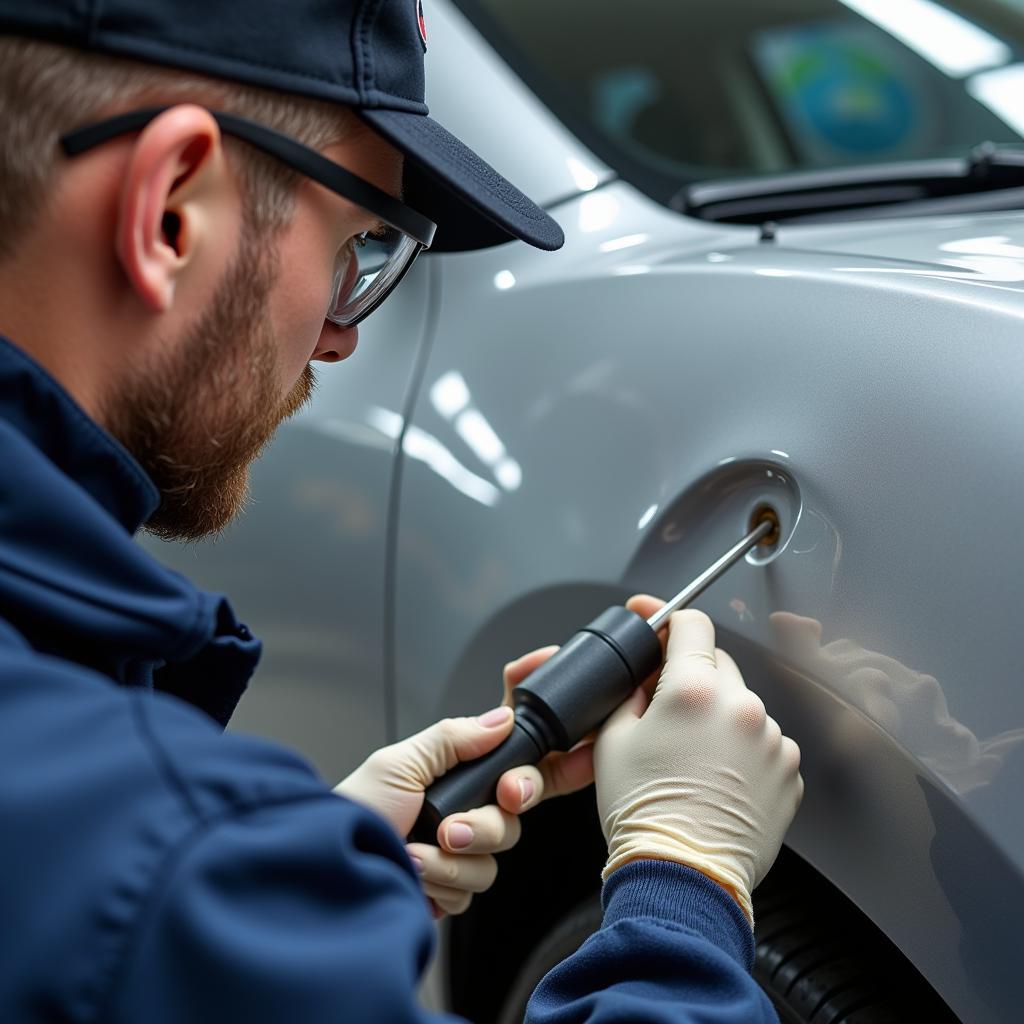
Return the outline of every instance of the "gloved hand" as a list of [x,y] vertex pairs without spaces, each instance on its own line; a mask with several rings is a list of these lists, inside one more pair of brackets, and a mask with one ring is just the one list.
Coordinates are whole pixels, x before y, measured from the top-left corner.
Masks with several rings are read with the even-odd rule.
[[[335,792],[370,807],[389,821],[403,840],[415,823],[423,803],[423,792],[434,780],[459,763],[477,758],[499,745],[511,733],[513,718],[511,709],[503,706],[482,716],[444,719],[408,739],[375,751],[361,766],[335,787]],[[446,913],[461,913],[468,907],[474,893],[486,891],[493,883],[497,869],[493,854],[513,847],[520,837],[520,826],[516,815],[527,803],[516,785],[519,802],[510,812],[493,805],[446,818],[437,829],[440,848],[422,844],[409,844],[406,849],[421,875],[422,883],[436,918]]]
[[735,663],[724,651],[715,648],[714,625],[705,614],[688,609],[671,616],[666,661],[652,699],[641,687],[605,722],[595,743],[595,761],[598,807],[609,851],[603,878],[631,860],[646,858],[669,860],[695,868],[724,886],[735,898],[753,926],[751,893],[775,860],[785,832],[804,793],[797,746],[766,713],[761,699],[747,689]]
[[[498,785],[499,806],[493,805],[452,815],[442,821],[437,832],[438,846],[411,843],[405,847],[420,873],[422,885],[435,917],[465,912],[474,894],[486,891],[495,881],[498,867],[493,854],[510,849],[518,842],[522,830],[517,816],[548,796],[581,788],[593,780],[589,747],[583,756],[557,753],[547,765],[527,766],[504,773]],[[478,758],[500,744],[510,734],[513,718],[510,707],[503,706],[479,718],[446,719],[404,741],[378,750],[335,788],[335,792],[370,807],[389,820],[400,836],[405,837],[418,817],[426,787],[458,763]],[[549,657],[557,648],[538,650],[505,667],[505,683],[507,692]]]
[[[439,846],[408,844],[406,848],[417,867],[435,917],[465,912],[475,893],[486,891],[496,879],[497,865],[492,854],[512,848],[520,838],[521,830],[517,816],[547,798],[575,792],[593,782],[593,736],[586,738],[568,752],[552,752],[537,765],[513,769],[503,774],[497,785],[497,804],[449,816],[440,823],[437,834]],[[559,649],[556,645],[535,650],[504,666],[504,702],[505,721],[490,727],[473,718],[445,720],[404,741],[377,751],[335,788],[335,792],[369,806],[389,820],[400,836],[405,837],[419,815],[425,789],[438,777],[458,763],[480,757],[501,743],[511,731],[513,718],[509,712],[513,689]],[[646,619],[664,603],[645,594],[629,599],[626,606]]]

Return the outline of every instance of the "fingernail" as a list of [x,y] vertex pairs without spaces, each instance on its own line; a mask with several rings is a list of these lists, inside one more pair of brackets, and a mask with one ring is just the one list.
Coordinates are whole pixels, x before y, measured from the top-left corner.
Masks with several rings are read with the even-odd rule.
[[418,873],[422,875],[424,869],[423,862],[420,858],[415,856],[411,856],[411,860],[414,866]]
[[535,792],[535,786],[531,779],[521,779],[519,782],[522,804],[525,806],[532,798]]
[[449,826],[447,833],[447,841],[449,846],[455,849],[460,849],[468,846],[472,843],[474,836],[472,828],[465,824],[461,823],[456,823]]
[[478,723],[486,728],[493,728],[505,724],[513,710],[505,705],[490,711],[478,717]]

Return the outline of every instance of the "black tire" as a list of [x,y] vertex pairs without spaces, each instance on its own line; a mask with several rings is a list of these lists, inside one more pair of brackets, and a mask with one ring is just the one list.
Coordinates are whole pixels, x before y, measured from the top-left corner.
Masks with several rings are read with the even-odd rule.
[[957,1019],[904,956],[847,900],[794,855],[785,850],[755,895],[756,947],[755,978],[770,997],[783,1024],[905,1024],[910,1021],[927,1021],[931,1024],[956,1024]]
[[[756,957],[754,976],[772,1001],[783,1024],[906,1024],[910,1021],[927,1021],[931,1024],[957,1024],[957,1019],[897,949],[846,900],[794,855],[784,850],[775,866],[755,895]],[[547,972],[571,954],[599,927],[602,913],[596,893],[564,916],[527,959],[509,990],[495,1024],[521,1024],[530,995]]]

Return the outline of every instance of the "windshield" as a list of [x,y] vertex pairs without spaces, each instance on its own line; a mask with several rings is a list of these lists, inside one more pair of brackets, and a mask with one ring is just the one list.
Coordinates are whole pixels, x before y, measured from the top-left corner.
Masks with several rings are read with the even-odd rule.
[[607,164],[649,195],[666,203],[687,183],[712,179],[963,155],[982,142],[1011,144],[1024,142],[1024,0],[630,0],[458,0],[461,7],[541,98]]

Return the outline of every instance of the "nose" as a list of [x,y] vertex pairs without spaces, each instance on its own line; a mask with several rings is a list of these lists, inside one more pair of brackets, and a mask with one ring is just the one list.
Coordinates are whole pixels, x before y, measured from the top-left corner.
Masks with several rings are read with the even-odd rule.
[[354,351],[358,338],[358,327],[342,328],[326,320],[316,347],[309,359],[330,363],[336,362],[346,358]]

